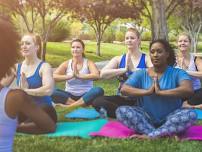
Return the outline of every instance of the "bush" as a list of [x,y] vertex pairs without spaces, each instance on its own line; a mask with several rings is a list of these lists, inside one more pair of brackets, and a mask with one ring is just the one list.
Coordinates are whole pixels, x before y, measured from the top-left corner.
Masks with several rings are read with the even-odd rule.
[[105,32],[102,39],[103,42],[106,42],[110,43],[114,41],[115,37],[114,33],[113,28],[109,27],[108,28]]
[[125,38],[125,34],[121,31],[117,31],[115,34],[115,40],[118,41],[123,42]]
[[141,36],[141,40],[146,41],[151,41],[152,37],[151,36],[151,32],[143,32]]
[[70,33],[69,26],[66,22],[59,22],[51,32],[49,35],[48,40],[48,41],[55,42],[60,42],[64,40],[68,37],[69,37]]

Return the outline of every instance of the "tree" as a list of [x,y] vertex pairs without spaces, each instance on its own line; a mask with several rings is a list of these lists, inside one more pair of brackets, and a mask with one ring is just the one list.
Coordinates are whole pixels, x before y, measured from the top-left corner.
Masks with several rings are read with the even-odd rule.
[[183,30],[184,30],[190,35],[191,39],[191,51],[195,52],[196,54],[197,48],[197,44],[199,36],[202,26],[202,0],[186,0],[183,8],[181,7],[178,8],[178,11],[175,12],[176,17],[177,15],[178,21],[178,22],[181,26]]
[[[167,21],[177,7],[178,6],[183,3],[184,0],[141,0],[141,5],[144,6],[144,10],[141,11],[141,14],[149,19],[151,28],[152,36],[152,40],[160,38],[164,39],[168,39],[168,32]],[[134,1],[136,0],[132,0]]]
[[129,0],[79,0],[74,3],[78,4],[70,7],[69,2],[70,0],[66,0],[66,4],[65,7],[68,8],[72,9],[74,12],[74,16],[78,18],[83,22],[87,22],[93,29],[95,33],[97,43],[97,47],[96,54],[100,56],[101,55],[100,50],[100,44],[104,33],[107,28],[115,19],[120,18],[127,18],[132,17],[130,18],[136,19],[138,18],[140,14],[140,10],[142,9],[141,5],[139,5],[138,1],[137,1],[135,6],[132,7],[128,1]]
[[[41,29],[42,33],[41,33],[43,45],[42,52],[41,56],[43,60],[45,60],[46,50],[46,46],[48,38],[48,36],[51,31],[60,19],[65,16],[66,10],[63,9],[63,6],[64,0],[1,0],[1,5],[7,8],[11,11],[12,11],[14,16],[16,15],[20,15],[23,19],[24,23],[26,24],[27,30],[27,31],[32,33],[34,30],[36,22],[38,19],[41,23]],[[30,21],[28,15],[31,15],[31,23]]]

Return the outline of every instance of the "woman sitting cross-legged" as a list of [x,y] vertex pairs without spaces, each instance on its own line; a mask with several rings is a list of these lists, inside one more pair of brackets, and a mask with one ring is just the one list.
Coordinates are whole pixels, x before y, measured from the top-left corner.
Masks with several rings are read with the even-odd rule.
[[163,40],[156,40],[150,43],[150,54],[151,60],[153,64],[153,68],[138,71],[133,73],[131,76],[125,83],[121,89],[121,91],[124,95],[128,95],[133,96],[138,98],[138,106],[122,106],[117,109],[116,114],[118,120],[130,128],[143,135],[137,135],[137,137],[142,138],[154,138],[164,136],[177,134],[183,132],[195,122],[197,118],[197,114],[191,109],[182,108],[182,102],[181,98],[185,98],[190,97],[193,93],[191,79],[187,73],[183,70],[177,68],[173,68],[175,61],[175,57],[174,52],[167,41]]
[[62,105],[66,107],[74,107],[88,105],[97,97],[103,95],[104,93],[103,89],[99,87],[93,87],[93,80],[95,80],[99,78],[99,72],[96,66],[92,61],[85,58],[84,53],[85,46],[82,40],[78,39],[74,39],[71,43],[71,47],[72,59],[65,61],[55,70],[54,74],[54,78],[56,82],[62,81],[66,81],[66,84],[65,91],[58,89],[55,90],[52,95],[52,98],[55,103],[58,104]]

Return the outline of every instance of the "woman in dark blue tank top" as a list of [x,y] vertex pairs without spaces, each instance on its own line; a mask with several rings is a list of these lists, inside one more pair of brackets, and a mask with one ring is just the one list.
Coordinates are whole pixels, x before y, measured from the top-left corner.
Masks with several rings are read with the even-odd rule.
[[124,105],[134,105],[135,103],[134,99],[129,98],[131,97],[124,97],[120,95],[120,89],[122,85],[133,72],[139,69],[150,67],[152,66],[152,64],[149,58],[143,53],[141,53],[139,48],[140,44],[140,36],[139,32],[135,29],[133,28],[129,28],[126,33],[125,36],[125,43],[127,47],[127,53],[122,55],[123,56],[117,56],[111,59],[107,65],[101,70],[101,78],[107,79],[114,78],[118,78],[119,82],[119,86],[117,89],[117,95],[113,96],[105,96],[99,97],[94,100],[93,105],[96,109],[96,110],[100,111],[101,108],[106,110],[107,115],[114,118],[115,116],[115,111],[119,106]]
[[[32,34],[27,34],[22,37],[21,42],[21,54],[24,58],[24,60],[20,63],[16,65],[16,73],[17,85],[20,89],[24,90],[27,94],[31,96],[34,102],[46,112],[47,112],[54,121],[55,122],[57,121],[57,117],[56,112],[53,106],[52,105],[52,101],[50,95],[52,94],[54,87],[54,83],[52,71],[51,66],[47,63],[40,60],[41,48],[41,41],[39,36]],[[21,116],[20,122],[26,120],[26,118],[21,118],[25,116]]]

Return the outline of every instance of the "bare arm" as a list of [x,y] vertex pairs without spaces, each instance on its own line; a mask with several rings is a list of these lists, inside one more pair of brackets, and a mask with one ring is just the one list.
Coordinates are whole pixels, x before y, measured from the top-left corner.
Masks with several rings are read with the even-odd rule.
[[155,83],[155,91],[157,95],[165,96],[174,97],[187,98],[191,96],[194,92],[193,91],[192,84],[190,80],[185,80],[181,81],[179,86],[177,88],[166,90],[160,90],[158,83]]
[[29,94],[29,95],[38,96],[44,96],[48,95],[48,96],[52,94],[54,87],[54,81],[53,77],[52,70],[51,66],[47,63],[44,63],[41,68],[40,71],[42,79],[42,86],[38,88],[34,89],[25,89],[23,90]]
[[24,91],[17,89],[15,90],[11,90],[7,96],[6,109],[7,114],[12,118],[14,118],[20,114],[22,114],[33,121],[33,125],[31,125],[19,124],[17,131],[25,133],[29,133],[38,134],[43,133],[54,132],[56,127],[56,126],[53,120],[49,117],[47,113],[45,113],[42,109],[37,106],[32,102],[32,98],[25,93]]
[[88,61],[88,66],[90,73],[88,74],[78,74],[77,77],[81,79],[88,80],[92,80],[99,79],[99,72],[94,62],[93,62],[89,60]]
[[196,64],[196,68],[197,66],[198,71],[187,71],[188,74],[192,76],[197,77],[201,79],[202,79],[202,59],[199,57],[197,57],[195,62]]
[[14,80],[16,76],[16,69],[14,68],[12,68],[9,74],[8,74],[0,81],[0,85],[1,84],[4,86],[10,86],[11,84]]
[[54,72],[53,75],[54,79],[56,82],[65,81],[73,78],[73,74],[71,74],[67,75],[66,72],[68,64],[68,61],[63,62]]
[[121,93],[124,95],[131,96],[144,96],[151,95],[154,91],[154,85],[153,85],[147,90],[145,89],[135,88],[128,85],[124,84],[121,89]]
[[113,78],[117,76],[119,76],[125,73],[126,71],[127,73],[127,68],[118,68],[119,63],[120,61],[120,57],[117,56],[117,57],[112,58],[106,66],[101,70],[100,77],[104,79],[108,79]]

